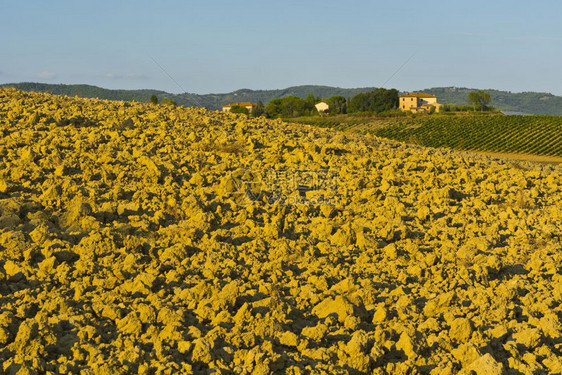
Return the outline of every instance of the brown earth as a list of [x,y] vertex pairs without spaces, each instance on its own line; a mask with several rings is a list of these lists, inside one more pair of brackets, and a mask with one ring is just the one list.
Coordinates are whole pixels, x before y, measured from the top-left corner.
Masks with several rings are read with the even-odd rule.
[[515,161],[533,162],[547,164],[551,164],[555,165],[562,164],[562,157],[551,156],[515,153],[488,152],[486,151],[469,151],[472,152],[488,156],[495,158],[504,159]]
[[375,138],[203,110],[72,98],[7,90],[0,92],[0,373],[162,374],[175,373],[398,374],[533,374],[562,372],[562,258],[560,232],[562,225],[562,178],[560,166],[530,164],[524,168],[474,155],[404,145]]

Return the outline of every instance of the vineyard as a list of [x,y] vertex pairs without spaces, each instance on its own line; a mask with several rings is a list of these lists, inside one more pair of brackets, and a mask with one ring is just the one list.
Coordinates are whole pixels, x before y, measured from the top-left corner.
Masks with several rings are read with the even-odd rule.
[[562,118],[555,116],[528,116],[476,115],[474,116],[430,116],[418,118],[398,117],[385,118],[344,116],[332,117],[317,117],[305,122],[309,124],[363,133],[369,133],[385,138],[432,147],[447,147],[464,150],[471,150],[518,153],[555,156],[562,156]]

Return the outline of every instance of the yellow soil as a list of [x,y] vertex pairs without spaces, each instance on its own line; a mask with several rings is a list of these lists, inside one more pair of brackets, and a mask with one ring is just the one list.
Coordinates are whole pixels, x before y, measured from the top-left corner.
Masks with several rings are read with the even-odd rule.
[[543,155],[523,154],[519,153],[503,153],[499,152],[477,151],[470,151],[480,154],[496,158],[503,159],[534,162],[540,163],[551,164],[558,164],[562,163],[562,157],[551,156]]
[[471,154],[409,146],[374,138],[203,110],[51,96],[7,90],[0,91],[0,373],[167,374],[171,373],[302,374],[388,373],[393,374],[441,374],[562,373],[562,257],[560,235],[562,224],[562,177],[558,169],[537,164],[521,168]]

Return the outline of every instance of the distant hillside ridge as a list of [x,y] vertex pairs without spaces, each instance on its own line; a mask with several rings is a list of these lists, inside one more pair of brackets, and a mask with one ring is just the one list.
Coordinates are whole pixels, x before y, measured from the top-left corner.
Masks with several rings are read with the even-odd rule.
[[[562,116],[562,97],[548,93],[540,92],[527,92],[515,93],[491,89],[483,89],[490,94],[492,99],[492,106],[506,112],[510,112],[530,114]],[[445,104],[451,104],[466,105],[468,94],[473,91],[477,91],[479,89],[469,88],[447,87],[437,87],[428,89],[420,90],[422,92],[429,93],[437,96],[439,102]]]
[[[200,94],[188,93],[174,94],[163,91],[147,89],[139,90],[127,90],[107,89],[85,84],[52,84],[28,82],[12,83],[0,85],[12,87],[25,91],[47,92],[52,94],[116,100],[148,102],[152,95],[156,95],[159,99],[170,98],[180,105],[189,106],[199,106],[218,111],[224,105],[236,102],[256,102],[261,101],[266,105],[270,100],[293,95],[302,98],[312,94],[317,97],[328,98],[332,96],[339,95],[350,98],[360,93],[372,91],[376,87],[350,88],[344,88],[314,85],[305,85],[273,90],[261,90],[241,89],[230,93],[208,94]],[[562,97],[547,93],[531,92],[515,93],[491,89],[487,89],[492,98],[492,105],[500,110],[520,113],[562,116]],[[469,88],[445,87],[437,87],[418,91],[432,94],[437,96],[439,103],[450,104],[466,105],[468,94],[479,89]]]
[[88,98],[97,98],[101,99],[145,102],[149,101],[151,95],[156,95],[159,97],[168,97],[172,95],[163,91],[146,89],[140,90],[107,89],[96,86],[84,84],[52,84],[29,82],[24,82],[20,83],[15,83],[1,84],[0,87],[13,87],[20,90],[25,91],[44,92],[59,95],[76,96]]
[[261,101],[265,104],[274,99],[293,95],[302,98],[312,94],[317,97],[326,98],[337,95],[349,98],[358,94],[375,90],[375,87],[355,88],[350,89],[326,86],[305,85],[273,90],[259,90],[241,89],[230,93],[214,94],[197,94],[189,93],[173,94],[162,91],[146,89],[140,90],[117,90],[101,88],[93,85],[77,84],[52,84],[28,82],[18,83],[1,84],[0,87],[13,87],[23,91],[47,92],[52,94],[104,99],[129,101],[148,102],[153,94],[160,98],[170,98],[180,105],[204,107],[213,110],[219,110],[225,105],[235,102],[256,102]]

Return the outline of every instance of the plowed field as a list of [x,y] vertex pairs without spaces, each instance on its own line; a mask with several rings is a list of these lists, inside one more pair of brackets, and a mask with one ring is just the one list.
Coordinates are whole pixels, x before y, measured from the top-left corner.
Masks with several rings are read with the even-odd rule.
[[179,373],[292,374],[346,374],[350,373],[429,374],[522,374],[562,373],[562,356],[562,177],[560,167],[521,164],[517,167],[485,157],[406,145],[374,137],[196,109],[51,96],[5,89],[0,92],[0,373],[164,374]]

